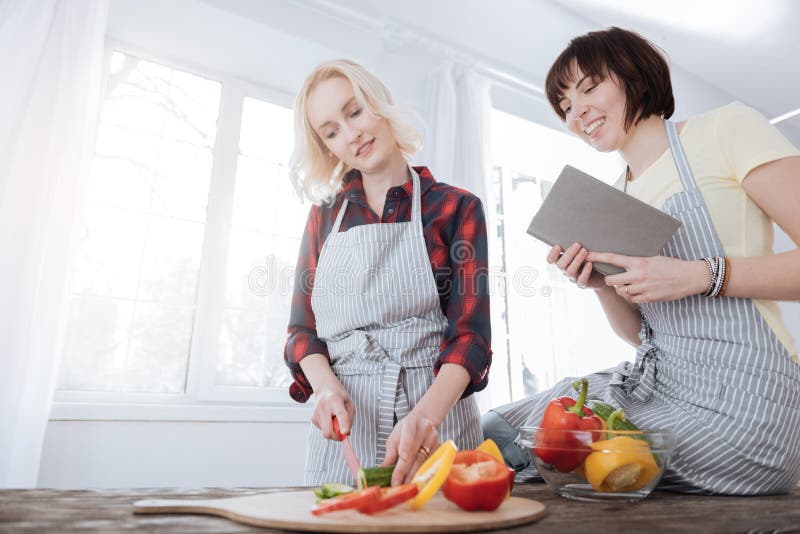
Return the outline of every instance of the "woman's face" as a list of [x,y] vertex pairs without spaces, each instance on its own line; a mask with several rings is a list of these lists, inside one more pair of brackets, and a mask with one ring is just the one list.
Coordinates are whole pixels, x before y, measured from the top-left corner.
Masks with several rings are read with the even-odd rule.
[[347,166],[357,169],[366,175],[379,171],[391,160],[392,152],[398,149],[388,121],[372,114],[356,100],[352,85],[348,79],[340,76],[335,76],[319,83],[310,90],[307,100],[307,120],[317,133],[327,149]]
[[567,128],[598,151],[605,152],[617,150],[624,146],[633,130],[625,131],[626,98],[623,90],[610,75],[603,79],[584,74],[578,67],[574,65],[573,80],[565,91],[559,105],[564,112]]

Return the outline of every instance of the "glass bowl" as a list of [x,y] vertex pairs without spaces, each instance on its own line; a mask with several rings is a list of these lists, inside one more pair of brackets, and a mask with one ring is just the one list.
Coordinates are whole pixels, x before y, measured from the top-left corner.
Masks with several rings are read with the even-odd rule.
[[629,502],[641,500],[655,488],[668,465],[675,445],[674,431],[668,430],[557,430],[534,427],[522,427],[521,432],[521,443],[527,448],[540,475],[555,492],[564,497],[580,501]]

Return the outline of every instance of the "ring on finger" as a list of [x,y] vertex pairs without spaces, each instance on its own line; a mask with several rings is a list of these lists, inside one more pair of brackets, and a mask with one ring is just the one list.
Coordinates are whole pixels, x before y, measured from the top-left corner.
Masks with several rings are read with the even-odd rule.
[[421,445],[418,452],[422,454],[425,460],[426,459],[430,456],[430,450],[426,447],[423,445]]

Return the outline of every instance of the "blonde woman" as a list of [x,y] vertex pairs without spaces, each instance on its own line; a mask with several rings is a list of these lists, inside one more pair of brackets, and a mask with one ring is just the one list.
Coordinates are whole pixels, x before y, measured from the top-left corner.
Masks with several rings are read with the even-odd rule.
[[460,447],[475,447],[482,439],[479,412],[472,393],[485,388],[491,359],[488,288],[486,283],[487,237],[481,200],[468,192],[436,181],[426,167],[410,167],[407,160],[421,144],[419,134],[404,120],[385,85],[361,66],[347,59],[322,63],[308,76],[298,94],[295,107],[295,143],[290,175],[297,191],[313,202],[300,250],[285,357],[294,379],[289,393],[297,402],[305,402],[313,392],[315,399],[305,481],[309,486],[327,482],[355,483],[342,457],[331,422],[335,415],[343,433],[349,435],[362,466],[396,464],[391,484],[407,483],[427,456],[444,440],[453,438]]

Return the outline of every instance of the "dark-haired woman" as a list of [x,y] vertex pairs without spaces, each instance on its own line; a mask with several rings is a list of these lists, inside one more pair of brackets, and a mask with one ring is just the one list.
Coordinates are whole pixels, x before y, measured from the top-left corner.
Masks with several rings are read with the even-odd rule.
[[[594,289],[615,333],[637,347],[636,361],[590,376],[591,396],[621,407],[640,428],[669,428],[676,433],[677,447],[661,487],[688,492],[750,495],[788,492],[800,481],[800,368],[793,339],[783,323],[776,300],[800,300],[800,251],[773,254],[773,221],[796,243],[800,243],[800,153],[758,112],[737,102],[677,124],[669,121],[674,105],[668,65],[652,44],[633,32],[614,28],[575,38],[550,68],[545,85],[548,99],[569,130],[599,151],[618,151],[629,166],[617,185],[626,192],[678,218],[683,225],[658,257],[640,258],[587,250],[576,243],[564,250],[554,246],[546,258],[579,286]],[[493,410],[484,416],[484,434],[499,441],[509,464],[521,470],[530,463],[529,454],[514,443],[519,426],[538,424],[548,400],[570,392],[571,378],[538,395]],[[624,273],[604,277],[592,269],[592,262],[608,262],[626,269]]]

